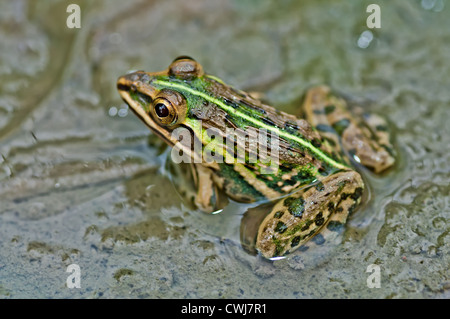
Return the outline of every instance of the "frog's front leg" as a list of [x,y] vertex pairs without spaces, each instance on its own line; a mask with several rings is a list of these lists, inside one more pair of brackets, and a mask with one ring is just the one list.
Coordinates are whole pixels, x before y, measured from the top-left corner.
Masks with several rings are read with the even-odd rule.
[[213,171],[217,167],[209,167],[203,164],[189,163],[175,163],[171,161],[167,161],[167,168],[171,173],[171,180],[180,196],[184,199],[187,204],[204,212],[211,213],[225,207],[228,202],[226,197],[221,191],[214,177]]
[[326,227],[331,230],[344,223],[349,213],[353,211],[360,201],[364,186],[361,176],[355,171],[348,170],[339,172],[326,177],[317,184],[301,190],[277,202],[270,213],[261,224],[259,228],[256,243],[257,248],[265,257],[270,258],[283,255],[296,249],[320,232],[322,228]]
[[226,205],[227,201],[225,197],[221,193],[216,183],[215,184],[213,173],[211,169],[201,164],[191,164],[192,173],[194,178],[194,182],[197,190],[196,194],[194,198],[194,202],[197,207],[204,212],[211,213],[218,210],[222,208]]

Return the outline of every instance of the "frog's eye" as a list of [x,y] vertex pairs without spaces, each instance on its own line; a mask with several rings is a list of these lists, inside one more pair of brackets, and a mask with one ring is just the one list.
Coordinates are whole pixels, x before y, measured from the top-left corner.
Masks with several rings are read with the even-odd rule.
[[155,99],[154,104],[153,103],[154,107],[151,110],[153,117],[162,125],[171,125],[175,120],[177,116],[176,110],[170,101],[164,98],[159,98]]
[[155,105],[155,111],[156,115],[160,118],[165,118],[169,116],[170,114],[169,110],[167,107],[164,103],[159,103]]
[[158,95],[153,102],[153,107],[150,108],[150,112],[152,116],[160,125],[167,126],[172,126],[177,124],[184,120],[186,112],[186,104],[185,100],[183,96],[177,92],[170,90],[162,90]]
[[187,56],[181,56],[176,58],[168,68],[168,72],[170,76],[175,76],[186,80],[191,79],[195,77],[201,76],[204,74],[202,66],[197,62],[193,59]]

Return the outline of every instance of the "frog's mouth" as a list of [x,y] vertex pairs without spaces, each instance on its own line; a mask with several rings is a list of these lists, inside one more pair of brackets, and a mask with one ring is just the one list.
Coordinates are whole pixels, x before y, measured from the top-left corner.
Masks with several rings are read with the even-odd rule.
[[[149,74],[141,71],[128,74],[120,77],[117,82],[117,88],[124,102],[128,104],[131,109],[150,129],[154,133],[158,136],[170,146],[180,149],[194,160],[198,161],[198,155],[192,150],[191,145],[183,144],[178,138],[177,134],[173,134],[174,128],[166,127],[159,124],[155,121],[149,113],[150,107],[153,107],[151,101],[157,93],[157,91],[149,85]],[[137,95],[137,93],[148,98],[148,100],[144,100]]]
[[[143,72],[139,71],[137,72],[128,74],[120,77],[117,82],[117,88],[124,102],[128,104],[131,109],[151,130],[168,144],[171,146],[175,145],[178,141],[173,137],[171,130],[156,123],[149,114],[149,108],[152,107],[150,99],[151,97],[155,95],[155,90],[151,88],[148,84],[146,86],[143,77],[147,75]],[[146,96],[150,98],[147,102],[135,94],[140,94],[140,96]]]

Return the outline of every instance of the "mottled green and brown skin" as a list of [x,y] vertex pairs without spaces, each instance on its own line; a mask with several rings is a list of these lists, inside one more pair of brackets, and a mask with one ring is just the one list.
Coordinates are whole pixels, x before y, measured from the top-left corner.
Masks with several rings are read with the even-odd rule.
[[[360,175],[352,169],[347,153],[375,172],[380,172],[392,166],[394,162],[385,123],[381,118],[370,116],[355,117],[348,111],[345,101],[332,95],[327,87],[319,87],[309,90],[305,96],[303,107],[304,119],[279,111],[263,103],[244,92],[234,89],[215,77],[205,74],[200,64],[188,57],[179,57],[165,71],[153,73],[139,71],[120,77],[117,83],[118,89],[123,99],[150,129],[171,146],[176,147],[192,158],[191,166],[197,189],[195,203],[202,210],[212,212],[217,208],[221,192],[238,202],[253,202],[261,200],[278,200],[271,211],[260,225],[256,241],[257,249],[266,257],[270,258],[284,255],[298,248],[318,233],[325,233],[344,223],[347,217],[359,204],[365,186]],[[212,139],[207,133],[206,129],[215,129],[216,136],[229,137],[228,128],[242,133],[267,131],[270,139],[279,142],[275,150],[279,157],[278,169],[269,173],[263,170],[267,165],[263,159],[255,162],[226,161],[225,157],[239,148],[247,150],[246,160],[250,154],[259,151],[254,148],[251,139],[243,140],[236,138],[233,147],[220,143],[220,139]],[[194,152],[194,143],[200,143],[203,150],[211,145],[212,141],[215,147],[215,155],[221,157],[222,161],[207,161]],[[180,142],[174,131],[181,127],[188,129],[193,138],[188,142]]]

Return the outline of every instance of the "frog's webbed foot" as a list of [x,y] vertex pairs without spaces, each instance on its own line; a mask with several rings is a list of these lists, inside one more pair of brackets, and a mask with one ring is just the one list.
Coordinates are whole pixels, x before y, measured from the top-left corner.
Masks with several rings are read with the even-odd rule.
[[390,141],[390,136],[387,130],[387,124],[385,120],[379,116],[366,114],[352,114],[349,110],[346,101],[333,95],[328,87],[324,86],[320,86],[310,89],[307,93],[304,100],[303,108],[307,119],[333,147],[338,147],[340,144],[344,150],[353,156],[356,161],[378,173],[383,171],[393,165],[395,161],[393,147]]
[[270,258],[281,256],[298,248],[315,236],[322,236],[317,240],[323,243],[326,239],[322,234],[333,232],[346,222],[347,217],[359,203],[363,192],[363,183],[361,177],[357,172],[348,170],[336,173],[325,178],[317,184],[301,190],[277,202],[270,213],[264,219],[259,228],[256,243],[257,248],[265,257]]

